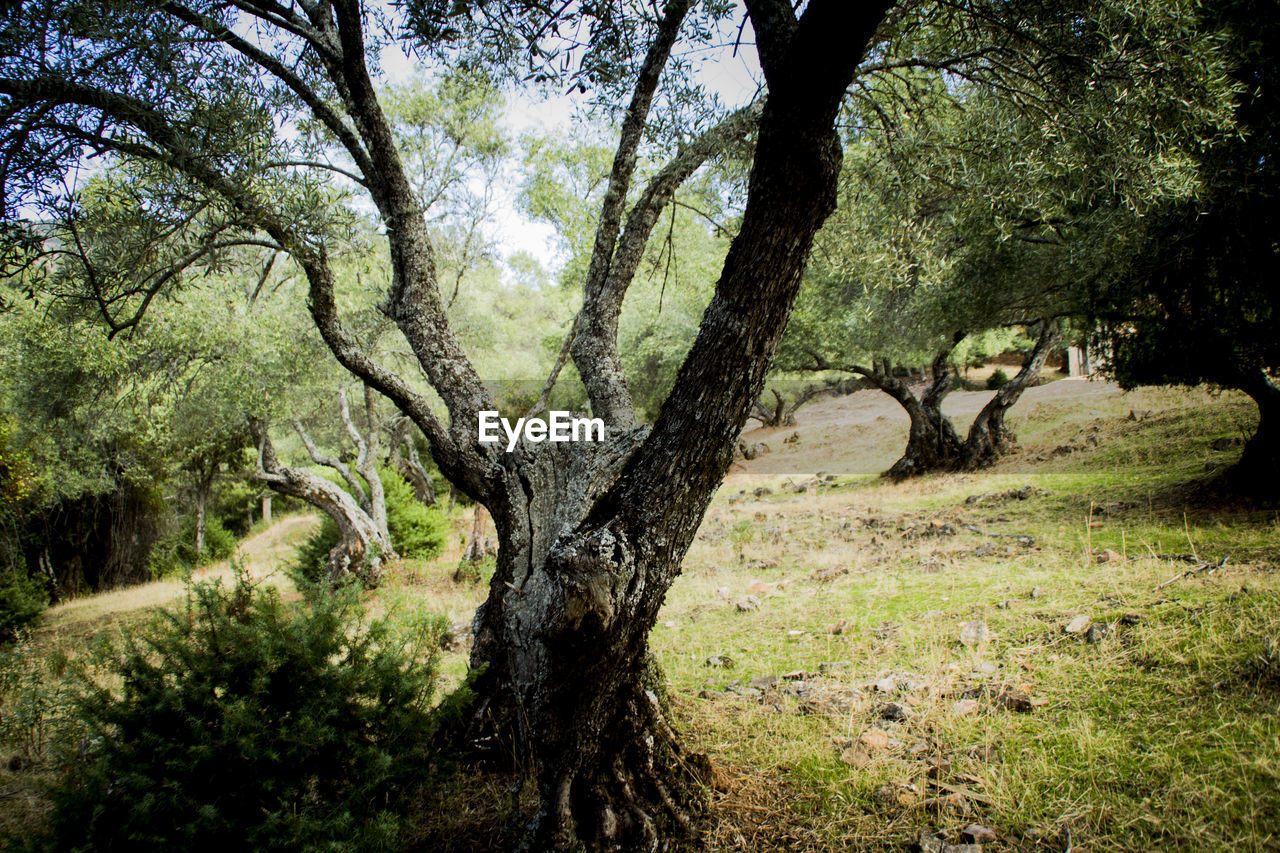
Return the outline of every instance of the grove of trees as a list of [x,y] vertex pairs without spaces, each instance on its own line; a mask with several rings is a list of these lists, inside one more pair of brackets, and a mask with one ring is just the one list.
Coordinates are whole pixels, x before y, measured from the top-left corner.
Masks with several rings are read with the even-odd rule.
[[[894,397],[911,416],[907,447],[892,476],[990,464],[1013,440],[1004,419],[1056,345],[1087,338],[1108,343],[1121,382],[1205,381],[1251,394],[1263,415],[1236,486],[1274,493],[1279,455],[1275,289],[1264,282],[1275,253],[1275,27],[1263,5],[1227,0],[869,0],[708,0],[361,4],[355,0],[31,0],[0,16],[0,183],[3,187],[5,288],[0,294],[0,482],[5,572],[64,595],[161,573],[167,496],[180,495],[196,561],[227,518],[250,520],[267,487],[330,518],[319,574],[376,584],[387,563],[410,549],[439,547],[443,483],[493,516],[499,546],[486,600],[475,614],[468,707],[441,736],[535,780],[539,805],[525,827],[524,849],[654,849],[696,832],[710,765],[680,739],[646,638],[771,376],[854,374]],[[1026,364],[962,434],[940,410],[960,360],[1002,348],[1020,334],[1032,345]],[[494,445],[478,441],[479,412],[537,413],[551,406],[587,411],[606,422],[605,443]],[[501,263],[491,222],[504,193],[556,231],[565,263],[555,276],[528,259]],[[569,90],[583,103],[575,139],[511,134],[501,115],[508,94]],[[753,52],[759,90],[734,102],[706,81],[703,64]],[[420,71],[397,85],[384,78],[382,58],[404,48]],[[413,523],[395,523],[391,493],[418,501]],[[898,365],[929,370],[923,391],[905,382]]]

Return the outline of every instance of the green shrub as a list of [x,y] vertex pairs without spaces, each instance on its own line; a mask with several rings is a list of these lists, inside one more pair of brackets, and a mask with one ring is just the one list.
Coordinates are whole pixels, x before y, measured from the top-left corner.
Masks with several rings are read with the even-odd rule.
[[[412,486],[394,469],[383,466],[378,469],[385,496],[388,528],[393,545],[400,557],[416,559],[429,559],[441,551],[451,530],[447,517],[439,507],[427,507],[416,499]],[[294,574],[301,583],[314,583],[323,577],[329,552],[341,540],[337,524],[326,515],[319,528],[298,547]]]
[[1008,374],[1001,368],[997,368],[988,378],[986,382],[986,388],[989,390],[997,390],[1002,387],[1010,381]]
[[48,597],[44,583],[38,578],[30,576],[20,566],[0,574],[0,643],[14,639],[23,628],[38,619],[48,605]]
[[441,720],[464,699],[461,692],[439,709],[430,708],[436,650],[443,620],[418,618],[402,623],[363,619],[356,596],[349,590],[322,596],[292,612],[283,606],[275,590],[255,588],[242,575],[230,592],[216,584],[191,586],[186,609],[162,614],[149,628],[127,637],[112,668],[120,690],[86,684],[75,706],[86,731],[87,754],[71,762],[64,780],[54,793],[49,849],[156,851],[186,850],[269,851],[394,849],[407,804],[445,765],[428,746]]

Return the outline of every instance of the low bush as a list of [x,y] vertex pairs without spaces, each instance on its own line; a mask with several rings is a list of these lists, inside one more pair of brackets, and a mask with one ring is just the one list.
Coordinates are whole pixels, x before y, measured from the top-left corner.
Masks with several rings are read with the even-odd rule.
[[420,618],[401,623],[364,619],[354,592],[340,590],[289,610],[274,589],[258,589],[242,576],[230,591],[217,584],[191,586],[186,608],[168,613],[124,642],[105,684],[120,683],[118,690],[87,683],[76,701],[76,713],[87,731],[77,758],[70,759],[64,780],[55,791],[48,850],[191,851],[395,850],[407,805],[446,765],[428,746],[441,720],[464,698],[462,692],[435,710],[431,706],[436,648],[444,620]]
[[1010,381],[1008,374],[1001,368],[997,368],[988,378],[986,382],[986,388],[989,390],[997,390],[1002,387]]
[[30,576],[20,565],[10,570],[0,572],[0,642],[6,642],[14,639],[23,628],[37,620],[48,605],[48,594],[44,583],[38,578]]

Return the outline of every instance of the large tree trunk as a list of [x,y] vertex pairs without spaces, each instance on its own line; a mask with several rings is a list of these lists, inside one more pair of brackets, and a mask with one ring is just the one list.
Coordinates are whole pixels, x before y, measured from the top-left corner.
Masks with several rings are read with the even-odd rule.
[[963,447],[963,466],[968,469],[985,468],[1009,450],[1016,438],[1005,422],[1005,415],[1039,374],[1057,339],[1057,322],[1045,320],[1043,324],[1032,352],[1016,376],[999,389],[974,419]]
[[[751,0],[750,8],[771,93],[763,112],[746,211],[697,337],[652,430],[627,426],[625,390],[600,375],[587,384],[594,411],[599,396],[613,426],[606,444],[537,444],[503,456],[502,468],[516,475],[503,477],[489,502],[500,538],[497,569],[478,619],[471,663],[485,672],[476,686],[482,715],[536,773],[541,806],[526,838],[525,848],[654,849],[661,832],[694,831],[692,813],[701,802],[695,772],[705,761],[686,755],[664,713],[660,682],[649,653],[648,634],[713,495],[732,462],[735,442],[763,385],[796,294],[813,236],[835,205],[841,154],[833,123],[841,97],[884,6],[851,7],[841,3],[811,3],[798,28],[789,2]],[[595,369],[583,360],[579,373]]]
[[1233,488],[1243,494],[1271,499],[1280,493],[1280,387],[1261,369],[1245,378],[1238,386],[1253,399],[1259,410],[1258,428],[1246,443],[1239,462],[1227,472],[1226,478]]
[[341,540],[331,550],[327,560],[327,574],[330,580],[336,582],[349,575],[356,575],[366,586],[375,586],[380,581],[384,560],[394,558],[395,553],[389,540],[349,493],[334,483],[307,470],[284,466],[279,462],[265,424],[255,418],[250,418],[250,432],[258,447],[258,471],[256,476],[277,492],[300,499],[327,514],[337,524]]

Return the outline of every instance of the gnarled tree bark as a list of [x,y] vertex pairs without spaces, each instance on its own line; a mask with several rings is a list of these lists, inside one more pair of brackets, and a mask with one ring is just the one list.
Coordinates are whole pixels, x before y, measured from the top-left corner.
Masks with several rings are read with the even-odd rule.
[[1054,320],[1044,320],[1031,353],[1018,373],[997,391],[974,419],[964,444],[962,466],[971,469],[985,467],[1007,452],[1016,438],[1005,422],[1005,415],[1038,376],[1057,341],[1058,327]]
[[334,483],[307,470],[282,465],[279,461],[269,435],[267,424],[260,419],[250,418],[250,432],[258,448],[258,468],[256,477],[281,494],[297,498],[326,513],[336,524],[340,533],[340,541],[329,553],[327,563],[327,575],[334,583],[349,575],[356,575],[366,586],[376,586],[380,580],[385,559],[394,558],[395,553],[389,541],[349,493]]

